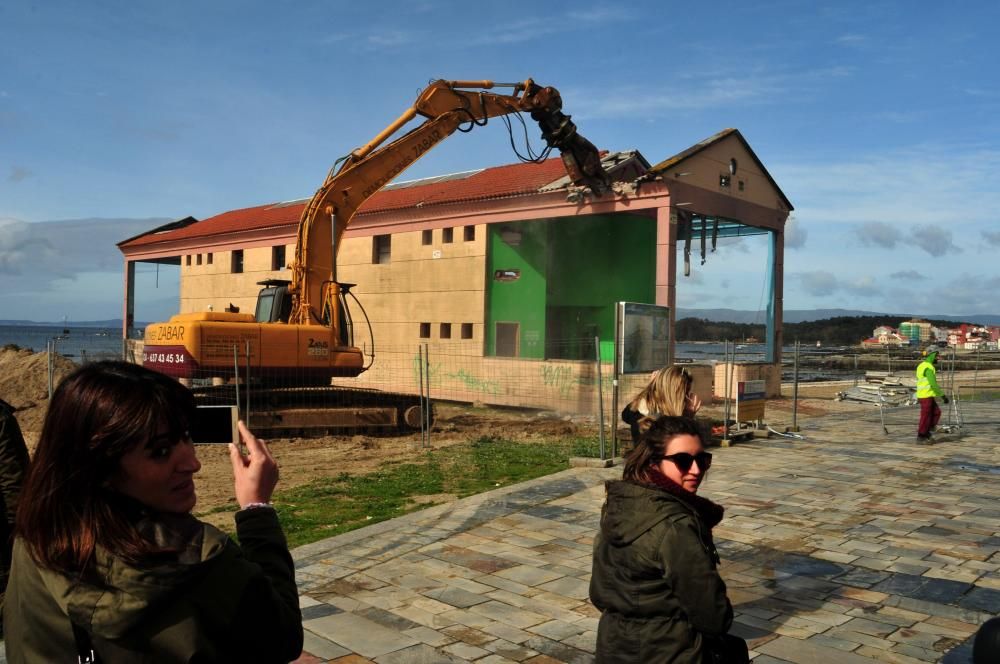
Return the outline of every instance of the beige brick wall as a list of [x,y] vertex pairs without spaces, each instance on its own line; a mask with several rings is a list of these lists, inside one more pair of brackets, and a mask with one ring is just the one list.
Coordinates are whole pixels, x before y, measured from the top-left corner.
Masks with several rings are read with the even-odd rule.
[[[485,316],[485,284],[486,234],[484,225],[475,226],[475,239],[466,241],[464,227],[454,227],[452,243],[443,242],[443,229],[433,229],[431,245],[423,245],[423,231],[393,234],[391,242],[391,258],[388,264],[373,264],[373,237],[345,239],[340,253],[339,280],[359,284],[353,290],[367,311],[375,331],[377,347],[412,347],[416,344],[443,342],[451,346],[460,341],[462,348],[482,353]],[[462,324],[471,324],[473,337],[469,340],[461,339]],[[441,339],[441,323],[451,324],[451,339]],[[430,337],[421,337],[421,323],[429,323]],[[359,328],[357,341],[364,339]]]
[[[251,313],[255,311],[257,293],[260,289],[256,282],[269,278],[290,279],[291,273],[287,269],[271,270],[272,247],[244,248],[243,273],[232,274],[232,251],[204,252],[183,256],[181,262],[180,295],[180,313],[188,313],[208,310],[210,304],[215,311],[223,311],[230,303],[239,306],[242,313]],[[292,260],[294,247],[286,244],[286,264]]]

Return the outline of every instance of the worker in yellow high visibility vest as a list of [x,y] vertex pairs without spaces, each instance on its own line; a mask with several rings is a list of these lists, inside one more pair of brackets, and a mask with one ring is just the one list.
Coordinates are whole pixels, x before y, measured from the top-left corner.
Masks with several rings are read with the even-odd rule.
[[937,425],[941,416],[941,411],[937,404],[935,397],[941,397],[945,404],[949,403],[949,399],[937,383],[935,363],[938,355],[938,347],[931,346],[922,351],[923,359],[916,368],[916,396],[920,405],[920,415],[917,436],[917,444],[932,444],[931,432]]

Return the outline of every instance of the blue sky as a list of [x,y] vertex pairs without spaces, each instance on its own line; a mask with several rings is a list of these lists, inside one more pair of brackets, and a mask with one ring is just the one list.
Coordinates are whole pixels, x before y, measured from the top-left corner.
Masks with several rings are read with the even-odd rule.
[[[1000,313],[1000,186],[1000,84],[997,3],[866,2],[806,3],[795,1],[586,3],[330,2],[14,2],[0,4],[0,277],[0,318],[102,318],[120,316],[121,260],[114,243],[169,218],[209,216],[233,208],[310,196],[336,158],[364,142],[399,114],[431,78],[517,80],[528,78],[559,88],[581,132],[602,149],[638,149],[654,163],[726,127],[738,127],[796,207],[786,252],[785,306],[789,309],[845,308],[912,313]],[[755,309],[761,301],[766,256],[758,239],[726,245],[678,286],[680,307]],[[403,176],[407,179],[516,161],[500,122],[442,144]],[[176,295],[176,275],[146,270],[140,277],[140,318],[167,316]]]

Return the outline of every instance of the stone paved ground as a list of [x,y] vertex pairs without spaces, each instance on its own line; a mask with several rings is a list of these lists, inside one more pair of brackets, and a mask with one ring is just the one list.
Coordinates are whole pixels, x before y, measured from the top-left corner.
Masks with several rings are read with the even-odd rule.
[[[915,409],[889,414],[886,435],[876,412],[857,417],[824,417],[802,423],[807,440],[761,439],[716,450],[716,462],[702,494],[727,506],[727,517],[715,531],[736,616],[735,631],[749,640],[757,664],[782,663],[969,662],[971,634],[1000,607],[1000,404],[966,406],[964,428],[929,447],[914,445]],[[598,614],[587,601],[591,548],[603,497],[602,480],[620,476],[620,469],[578,469],[431,509],[295,550],[307,646],[300,663],[520,662],[592,662]]]

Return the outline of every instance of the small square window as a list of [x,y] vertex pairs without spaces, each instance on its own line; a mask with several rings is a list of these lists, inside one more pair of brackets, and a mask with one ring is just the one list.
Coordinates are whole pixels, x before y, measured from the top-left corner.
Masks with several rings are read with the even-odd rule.
[[461,339],[473,339],[473,323],[461,323]]
[[442,339],[451,339],[451,323],[440,323],[439,336]]
[[433,240],[433,230],[428,229],[422,231],[422,245],[426,246],[432,244]]
[[186,258],[186,266],[191,266],[192,264],[192,259],[191,255],[187,255]]
[[243,250],[233,250],[231,256],[231,273],[242,273],[244,268],[244,254]]
[[453,243],[453,234],[454,228],[446,228],[442,230],[442,243]]
[[431,324],[428,322],[424,322],[419,324],[419,337],[425,339],[430,338],[431,334]]
[[372,264],[389,264],[391,257],[391,235],[377,235],[373,237]]
[[743,180],[739,180],[738,183],[738,190],[741,191],[741,192],[745,190],[745,183]]
[[201,265],[202,263],[202,256],[201,254],[197,254],[196,257],[196,263],[197,265]]
[[464,226],[464,241],[469,242],[475,240],[476,230],[475,226]]
[[272,246],[272,253],[271,270],[283,270],[286,266],[286,249],[285,245]]
[[206,261],[208,265],[212,265],[213,263],[213,253],[207,253],[206,256],[207,260]]
[[731,177],[724,174],[720,176],[719,182],[720,188],[730,188]]

